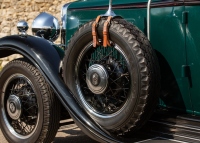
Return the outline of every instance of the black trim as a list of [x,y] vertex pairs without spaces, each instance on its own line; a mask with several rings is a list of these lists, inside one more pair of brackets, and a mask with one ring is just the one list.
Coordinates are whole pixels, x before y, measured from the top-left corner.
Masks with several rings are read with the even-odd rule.
[[151,6],[152,8],[165,7],[180,6],[183,6],[184,4],[184,2],[183,1],[179,1],[169,0],[171,1],[159,2],[155,2],[151,4]]
[[[176,6],[180,6],[184,5],[184,2],[180,0],[181,1],[167,0],[169,1],[158,2],[154,2],[151,4],[151,8],[166,7]],[[147,8],[147,2],[144,2],[140,3],[131,3],[127,4],[113,5],[112,8],[115,9],[128,9],[143,8]],[[108,6],[93,6],[95,7],[90,7],[74,8],[70,8],[68,9],[72,11],[75,10],[104,10],[108,9]]]

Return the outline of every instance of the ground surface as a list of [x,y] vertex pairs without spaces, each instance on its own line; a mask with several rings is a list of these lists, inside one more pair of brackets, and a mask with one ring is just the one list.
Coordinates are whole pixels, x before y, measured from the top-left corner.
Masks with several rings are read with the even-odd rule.
[[[91,139],[87,136],[74,124],[70,125],[63,126],[59,129],[57,134],[55,138],[53,143],[97,143],[97,142]],[[8,143],[4,137],[0,129],[0,143]]]
[[[63,126],[59,129],[57,134],[55,138],[53,143],[99,143],[86,136],[76,125],[72,124],[72,125]],[[145,140],[137,142],[138,143],[180,143],[180,142],[180,141],[168,139],[164,138],[156,137],[154,138]],[[0,143],[8,143],[4,137],[0,129]],[[181,142],[182,143],[188,143],[186,142]]]
[[[60,127],[54,140],[53,143],[97,143],[97,142],[87,136],[74,124],[69,124],[71,125],[65,125]],[[182,141],[178,139],[178,140],[174,138],[170,138],[161,136],[153,136],[155,137],[146,138],[137,140],[136,143],[187,143],[192,141],[182,140]],[[0,129],[0,143],[8,143],[4,137]],[[193,140],[192,143],[197,141],[199,143],[200,141],[200,140]],[[70,119],[69,121],[71,121]]]

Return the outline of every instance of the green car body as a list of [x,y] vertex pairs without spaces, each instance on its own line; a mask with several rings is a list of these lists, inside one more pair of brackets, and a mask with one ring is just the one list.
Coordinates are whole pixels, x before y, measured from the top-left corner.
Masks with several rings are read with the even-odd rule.
[[[150,41],[153,48],[156,52],[159,62],[161,74],[161,84],[160,105],[164,107],[171,108],[175,111],[196,115],[200,115],[200,90],[199,86],[200,76],[199,77],[200,69],[200,44],[199,40],[200,26],[199,28],[200,20],[199,16],[200,10],[200,2],[195,0],[191,1],[183,0],[175,1],[177,0],[154,0],[151,2],[150,17]],[[87,1],[80,1],[70,4],[67,10],[66,32],[66,36],[65,40],[68,42],[76,30],[82,25],[89,21],[95,19],[97,15],[104,14],[108,8],[108,0],[89,0]],[[119,16],[120,16],[129,22],[135,25],[147,36],[147,0],[113,0],[113,11]]]

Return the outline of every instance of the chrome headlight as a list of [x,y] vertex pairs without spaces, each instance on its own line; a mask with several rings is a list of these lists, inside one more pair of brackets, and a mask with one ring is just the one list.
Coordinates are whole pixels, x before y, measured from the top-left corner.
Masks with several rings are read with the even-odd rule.
[[27,22],[23,20],[22,20],[18,22],[17,27],[18,31],[22,34],[26,34],[26,30],[27,31],[29,27]]
[[60,32],[60,26],[58,20],[53,16],[47,13],[43,12],[39,14],[34,20],[32,24],[32,31],[34,35],[45,38],[46,39],[51,41],[55,41],[59,36]]

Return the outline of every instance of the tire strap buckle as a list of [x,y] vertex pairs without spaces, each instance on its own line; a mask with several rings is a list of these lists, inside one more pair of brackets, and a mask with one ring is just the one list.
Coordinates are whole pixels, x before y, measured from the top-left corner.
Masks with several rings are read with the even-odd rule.
[[110,22],[112,18],[112,16],[109,16],[104,24],[103,31],[103,47],[111,46],[109,38],[108,27],[110,24]]
[[97,16],[96,20],[95,20],[92,25],[92,29],[93,43],[93,47],[97,47],[95,46],[100,45],[97,32],[96,29],[96,28],[101,17],[100,15],[98,16]]

